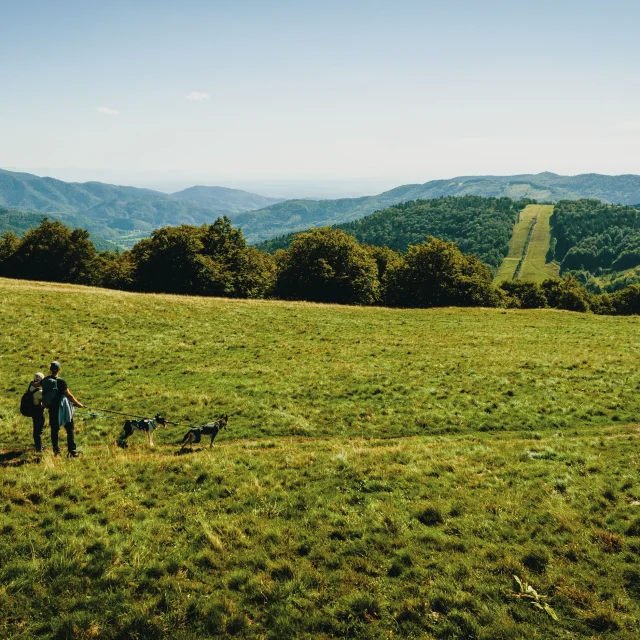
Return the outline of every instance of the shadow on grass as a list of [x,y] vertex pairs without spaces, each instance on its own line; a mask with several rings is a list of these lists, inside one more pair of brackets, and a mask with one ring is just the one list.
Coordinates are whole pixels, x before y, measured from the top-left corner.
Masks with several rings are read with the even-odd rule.
[[199,451],[199,449],[196,450],[192,449],[181,449],[174,453],[175,456],[180,456],[194,453],[195,451]]
[[40,460],[39,456],[29,456],[27,450],[13,450],[0,453],[0,467],[14,467],[23,465],[29,462],[39,462]]

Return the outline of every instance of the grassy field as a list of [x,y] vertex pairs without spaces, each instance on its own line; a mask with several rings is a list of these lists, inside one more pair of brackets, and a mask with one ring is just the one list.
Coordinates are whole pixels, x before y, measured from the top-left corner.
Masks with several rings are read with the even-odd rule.
[[519,276],[523,280],[532,281],[540,283],[546,279],[559,276],[559,272],[560,266],[556,263],[547,263],[546,258],[549,248],[551,236],[550,223],[550,218],[553,212],[553,206],[549,205],[537,205],[538,212],[537,216],[537,220]]
[[[548,278],[559,276],[559,265],[555,263],[546,263],[546,256],[549,249],[551,234],[549,219],[553,212],[553,205],[529,205],[522,211],[520,220],[515,227],[509,247],[509,252],[493,280],[496,284],[514,278],[518,265],[522,262],[518,278],[522,280],[533,281],[539,283]],[[530,231],[532,231],[528,246],[527,241]]]
[[528,205],[520,214],[519,220],[514,227],[513,234],[509,246],[509,251],[498,271],[494,279],[494,283],[498,284],[506,280],[512,280],[514,276],[516,269],[522,258],[528,236],[532,226],[537,218],[539,211],[539,205]]
[[[235,637],[258,638],[637,638],[640,632],[640,499],[638,439],[640,319],[632,317],[599,317],[565,312],[467,309],[401,310],[127,294],[76,287],[0,280],[3,385],[0,389],[0,455],[3,516],[0,531],[0,636],[10,638],[160,638]],[[87,405],[152,416],[158,410],[173,420],[192,424],[230,413],[230,429],[220,434],[213,448],[177,456],[183,426],[159,431],[153,451],[135,434],[127,451],[114,447],[121,423],[107,418],[78,419],[78,441],[86,456],[75,460],[28,452],[30,421],[17,415],[18,400],[31,374],[58,358],[71,389]],[[541,598],[521,592],[513,575],[533,586]]]

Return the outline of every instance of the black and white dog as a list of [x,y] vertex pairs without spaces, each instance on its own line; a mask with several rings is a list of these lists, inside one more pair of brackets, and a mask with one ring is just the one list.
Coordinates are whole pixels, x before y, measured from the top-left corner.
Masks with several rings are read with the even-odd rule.
[[213,442],[219,431],[227,426],[228,420],[228,415],[225,415],[216,421],[200,426],[191,428],[187,433],[182,441],[181,452],[188,444],[191,448],[192,442],[200,443],[203,435],[207,436],[211,435],[210,447],[212,447]]
[[166,422],[165,418],[158,414],[154,418],[130,420],[125,421],[122,432],[116,444],[121,448],[127,448],[128,446],[127,439],[136,431],[141,431],[146,433],[150,448],[154,446],[153,438],[153,434],[157,426],[165,426]]

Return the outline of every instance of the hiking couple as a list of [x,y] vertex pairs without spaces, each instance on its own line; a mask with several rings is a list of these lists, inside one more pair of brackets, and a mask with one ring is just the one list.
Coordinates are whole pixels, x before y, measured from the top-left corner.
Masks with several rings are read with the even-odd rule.
[[73,419],[74,407],[82,408],[83,406],[71,393],[65,380],[59,377],[61,366],[59,362],[55,361],[50,364],[50,374],[46,377],[41,373],[36,373],[29,387],[28,392],[32,397],[33,406],[31,415],[33,423],[33,432],[34,444],[36,451],[41,452],[45,450],[42,441],[42,432],[45,424],[44,409],[48,408],[51,433],[51,438],[54,455],[60,455],[59,443],[59,428],[64,425],[67,435],[67,444],[69,457],[78,457],[74,436],[74,424]]

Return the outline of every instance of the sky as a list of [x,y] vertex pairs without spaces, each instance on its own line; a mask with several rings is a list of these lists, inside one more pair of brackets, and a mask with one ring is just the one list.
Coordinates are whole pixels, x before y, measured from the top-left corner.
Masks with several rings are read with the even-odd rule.
[[602,1],[354,0],[135,0],[0,0],[0,167],[75,180],[95,179],[139,186],[205,184],[291,189],[293,185],[320,185],[344,192],[372,192],[400,184],[463,175],[536,173],[640,173],[640,86],[638,82],[640,3],[617,0]]

